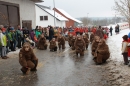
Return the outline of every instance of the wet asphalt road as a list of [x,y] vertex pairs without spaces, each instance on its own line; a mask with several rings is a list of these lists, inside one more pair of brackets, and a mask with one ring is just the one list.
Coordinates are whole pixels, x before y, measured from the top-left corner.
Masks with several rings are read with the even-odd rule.
[[16,53],[10,54],[10,58],[6,60],[0,59],[0,86],[108,86],[105,80],[102,76],[101,66],[96,66],[92,59],[90,45],[88,49],[88,50],[85,51],[85,56],[81,57],[77,57],[75,54],[75,52],[70,49],[68,45],[68,43],[66,43],[66,49],[55,52],[51,52],[48,50],[42,50],[42,51],[35,49],[34,51],[39,60],[38,69],[37,67],[38,71],[36,72],[32,72],[28,75],[23,75],[21,71],[20,70],[21,67],[18,62],[18,53]]

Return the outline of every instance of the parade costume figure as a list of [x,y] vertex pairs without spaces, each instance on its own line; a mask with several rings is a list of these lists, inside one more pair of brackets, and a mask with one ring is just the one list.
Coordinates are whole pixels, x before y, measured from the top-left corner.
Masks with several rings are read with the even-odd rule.
[[75,45],[74,44],[76,40],[76,36],[73,36],[72,41],[72,45],[71,43],[72,47],[72,50],[75,50]]
[[46,39],[43,34],[42,34],[40,38],[39,39],[38,43],[37,48],[41,50],[46,50],[48,45],[47,46]]
[[68,39],[68,43],[71,48],[72,45],[72,38],[73,38],[72,34],[69,34]]
[[65,40],[63,36],[59,35],[58,39],[58,43],[59,49],[60,50],[62,46],[62,49],[65,49]]
[[57,51],[57,47],[55,38],[53,38],[50,42],[50,47],[49,45],[50,51]]
[[36,69],[38,62],[38,57],[37,59],[33,51],[33,50],[30,45],[30,44],[25,42],[22,48],[19,53],[19,62],[22,67],[21,70],[24,74],[29,74],[30,70],[32,71],[36,71],[38,69]]
[[104,37],[104,33],[102,29],[101,30],[101,26],[100,25],[95,34],[95,36],[100,36],[98,37],[102,38]]
[[122,47],[122,53],[124,60],[124,64],[127,65],[128,63],[128,37],[129,36],[125,35],[121,38],[123,38]]
[[94,39],[94,35],[92,31],[90,37],[90,42],[92,43]]
[[86,47],[86,51],[88,49],[89,41],[86,35],[83,35],[83,38],[85,42],[86,46],[85,49]]
[[80,54],[80,56],[84,56],[85,44],[85,43],[81,36],[78,36],[75,42],[76,55]]
[[104,39],[101,39],[99,42],[98,46],[95,52],[95,55],[94,60],[97,65],[99,65],[106,62],[106,60],[110,57],[109,48]]
[[89,40],[89,36],[88,32],[85,32],[85,34]]
[[98,46],[99,40],[100,42],[100,37],[99,36],[95,36],[94,40],[92,44],[91,51],[92,49],[92,54],[94,57],[94,54]]

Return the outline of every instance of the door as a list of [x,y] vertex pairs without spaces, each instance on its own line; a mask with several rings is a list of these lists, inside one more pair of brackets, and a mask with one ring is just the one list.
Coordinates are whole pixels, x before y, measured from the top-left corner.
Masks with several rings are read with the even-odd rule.
[[7,6],[5,5],[1,5],[0,3],[0,25],[9,25],[8,17]]
[[16,28],[18,24],[19,26],[20,23],[19,10],[19,5],[18,4],[10,3],[2,1],[0,1],[0,24],[3,25],[8,25]]
[[26,28],[31,31],[32,29],[32,21],[30,20],[23,20],[22,22],[22,26]]
[[12,26],[16,28],[17,28],[17,25],[19,25],[19,18],[18,7],[12,6],[8,6],[9,19],[10,26]]

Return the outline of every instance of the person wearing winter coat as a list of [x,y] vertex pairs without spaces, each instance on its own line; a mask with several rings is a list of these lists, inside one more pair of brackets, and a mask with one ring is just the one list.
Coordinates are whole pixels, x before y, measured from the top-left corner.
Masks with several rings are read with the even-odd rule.
[[54,35],[54,30],[52,26],[50,26],[49,29],[49,41],[51,41]]
[[8,57],[7,58],[6,48],[7,44],[7,40],[6,36],[2,33],[2,29],[0,29],[0,43],[1,55],[2,59],[7,59]]
[[125,35],[121,38],[123,38],[122,47],[122,53],[124,61],[124,64],[127,65],[128,65],[128,37],[129,36]]
[[112,37],[112,32],[113,30],[112,25],[109,30],[110,30],[110,34]]
[[18,43],[18,48],[21,48],[21,44],[22,40],[21,41],[22,37],[22,34],[20,26],[18,24],[18,29],[16,31],[16,39]]

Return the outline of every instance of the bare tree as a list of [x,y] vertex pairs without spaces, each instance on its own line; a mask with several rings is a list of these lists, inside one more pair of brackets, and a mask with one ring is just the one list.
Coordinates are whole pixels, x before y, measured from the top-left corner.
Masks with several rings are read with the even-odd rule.
[[130,0],[115,0],[115,5],[114,10],[121,15],[125,17],[126,17],[126,18],[129,23],[129,28],[130,26]]
[[88,26],[90,24],[91,20],[89,18],[85,17],[81,18],[82,23],[83,21],[84,26]]

